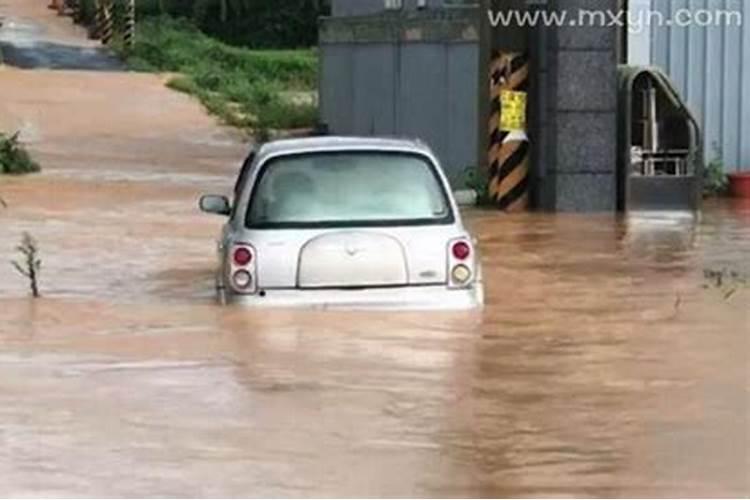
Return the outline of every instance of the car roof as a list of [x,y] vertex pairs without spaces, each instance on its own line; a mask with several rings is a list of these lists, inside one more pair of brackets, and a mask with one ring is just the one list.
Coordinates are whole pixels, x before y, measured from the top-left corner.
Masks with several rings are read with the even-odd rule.
[[359,137],[325,136],[304,138],[284,139],[269,142],[260,147],[257,156],[275,156],[281,154],[290,154],[304,152],[354,150],[378,150],[416,152],[431,155],[431,150],[425,144],[418,140],[391,138]]

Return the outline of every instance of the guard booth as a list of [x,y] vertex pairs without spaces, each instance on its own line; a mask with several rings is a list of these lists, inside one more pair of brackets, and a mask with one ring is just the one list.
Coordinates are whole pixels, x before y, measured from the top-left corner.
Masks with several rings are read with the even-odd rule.
[[636,210],[699,210],[702,198],[703,163],[702,142],[698,123],[667,76],[658,68],[623,66],[619,68],[619,92],[618,103],[619,113],[617,187],[618,209],[624,212]]

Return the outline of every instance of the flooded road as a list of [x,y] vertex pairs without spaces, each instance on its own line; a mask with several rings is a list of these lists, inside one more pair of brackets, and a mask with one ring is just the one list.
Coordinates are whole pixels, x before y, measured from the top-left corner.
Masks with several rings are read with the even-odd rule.
[[[42,175],[0,179],[0,195],[8,206],[0,209],[0,496],[661,496],[748,496],[750,358],[747,287],[728,279],[719,287],[705,278],[705,270],[750,275],[750,208],[728,202],[710,203],[701,219],[682,214],[613,216],[467,214],[479,234],[486,267],[488,306],[482,314],[246,311],[214,305],[212,283],[214,241],[222,220],[198,213],[195,200],[203,192],[228,192],[247,145],[233,132],[219,127],[189,98],[164,89],[158,77],[117,72],[0,69],[0,129],[20,130],[44,168]],[[43,262],[40,301],[28,300],[27,284],[9,264],[24,231],[38,239]],[[27,0],[5,0],[0,13],[26,15]],[[41,11],[36,18],[60,31],[64,23]]]

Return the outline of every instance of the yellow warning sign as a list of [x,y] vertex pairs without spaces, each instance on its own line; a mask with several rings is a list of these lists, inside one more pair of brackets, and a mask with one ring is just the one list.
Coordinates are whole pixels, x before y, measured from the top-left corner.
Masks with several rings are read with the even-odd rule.
[[506,90],[501,92],[501,130],[506,131],[526,130],[527,92],[511,91]]

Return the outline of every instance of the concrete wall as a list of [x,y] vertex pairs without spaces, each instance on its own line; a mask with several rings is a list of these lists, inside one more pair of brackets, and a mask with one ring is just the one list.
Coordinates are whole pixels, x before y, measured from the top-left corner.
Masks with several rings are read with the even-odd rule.
[[680,9],[717,9],[740,12],[743,16],[743,26],[653,26],[648,30],[631,35],[631,45],[639,50],[631,50],[631,63],[656,65],[666,70],[700,122],[704,133],[706,158],[710,160],[716,156],[714,149],[715,143],[720,148],[727,171],[750,170],[750,26],[750,3],[744,0],[638,0],[652,9],[662,13],[665,19],[669,19]]
[[427,14],[404,17],[397,15],[390,19],[332,18],[321,21],[321,70],[320,93],[321,117],[333,133],[345,135],[380,135],[418,138],[430,145],[437,154],[453,183],[462,184],[464,168],[477,164],[478,82],[478,33],[476,29],[477,16],[474,12],[460,14],[447,21],[443,16]]
[[[610,27],[561,27],[555,28],[535,29],[532,33],[531,51],[535,78],[532,91],[532,136],[536,142],[533,159],[534,201],[539,208],[556,211],[581,211],[585,212],[614,211],[616,207],[617,104],[617,59],[618,31]],[[575,10],[583,8],[617,9],[619,0],[559,0],[550,8]]]

